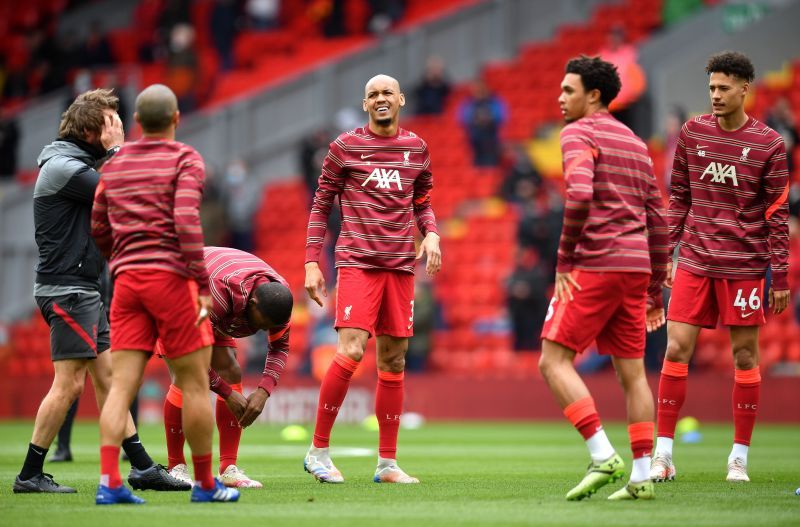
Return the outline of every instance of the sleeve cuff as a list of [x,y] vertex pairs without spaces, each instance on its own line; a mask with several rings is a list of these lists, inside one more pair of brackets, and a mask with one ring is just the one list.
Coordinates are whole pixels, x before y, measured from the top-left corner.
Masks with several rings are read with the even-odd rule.
[[228,383],[221,379],[220,378],[221,382],[216,386],[212,387],[212,391],[224,399],[228,399],[232,392],[232,387]]
[[434,223],[431,223],[423,225],[424,229],[423,236],[425,236],[429,233],[434,233],[438,235],[439,235],[439,232],[436,224]]
[[788,280],[788,273],[774,273],[773,271],[772,277],[771,286],[773,290],[783,291],[789,289]]
[[271,395],[272,390],[274,389],[278,382],[272,377],[270,375],[264,374],[258,386],[266,391],[268,395]]
[[318,262],[320,257],[321,247],[316,246],[306,247],[305,263],[314,262]]
[[557,264],[556,271],[559,273],[567,273],[572,271],[573,269],[573,264],[569,262],[560,262]]

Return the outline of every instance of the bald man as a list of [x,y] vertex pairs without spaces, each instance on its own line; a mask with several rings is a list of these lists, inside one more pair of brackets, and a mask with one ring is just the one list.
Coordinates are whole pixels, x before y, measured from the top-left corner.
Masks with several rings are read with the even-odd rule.
[[[341,483],[345,480],[330,458],[329,447],[331,430],[346,395],[351,378],[363,357],[369,337],[376,336],[378,376],[375,405],[379,426],[379,458],[373,480],[378,483],[419,483],[418,479],[408,475],[397,465],[397,438],[402,410],[405,356],[413,329],[415,261],[427,257],[426,270],[429,275],[437,273],[441,266],[439,239],[430,197],[432,186],[431,164],[426,143],[415,134],[399,127],[399,114],[406,101],[397,80],[386,75],[377,75],[366,83],[362,109],[368,114],[368,125],[342,134],[332,143],[323,165],[308,224],[305,287],[310,297],[322,307],[327,298],[325,280],[318,263],[331,206],[336,198],[341,199],[342,229],[336,245],[336,265],[338,272],[335,327],[338,332],[337,351],[321,385],[313,442],[305,458],[304,467],[319,482]],[[415,253],[414,221],[424,238]]]
[[211,472],[211,450],[213,418],[208,399],[208,377],[213,339],[211,325],[207,318],[212,306],[208,275],[203,252],[203,235],[199,217],[199,210],[205,178],[203,158],[191,147],[174,140],[180,118],[175,95],[167,86],[154,85],[145,89],[136,99],[134,118],[142,128],[143,137],[135,142],[125,144],[104,168],[95,196],[92,218],[92,232],[98,247],[109,260],[109,267],[115,279],[115,292],[111,306],[112,385],[100,418],[101,448],[101,475],[96,498],[97,505],[144,502],[121,483],[118,461],[127,410],[141,383],[144,369],[158,339],[183,397],[182,428],[192,451],[195,484],[191,494],[191,502],[238,501],[239,491],[225,487]]

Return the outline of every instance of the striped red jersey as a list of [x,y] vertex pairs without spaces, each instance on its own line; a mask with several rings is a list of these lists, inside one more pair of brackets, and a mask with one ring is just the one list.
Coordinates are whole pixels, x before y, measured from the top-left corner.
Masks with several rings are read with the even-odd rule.
[[[231,248],[205,247],[204,256],[210,278],[209,282],[213,304],[210,314],[211,323],[215,330],[228,337],[241,338],[255,334],[258,330],[250,326],[246,313],[247,306],[251,293],[255,287],[264,282],[278,282],[288,287],[288,283],[272,268],[264,261],[248,253]],[[259,385],[269,394],[275,386],[286,366],[289,350],[290,322],[268,330],[269,345],[262,379]]]
[[561,132],[561,145],[566,185],[566,197],[563,228],[558,253],[558,272],[565,272],[575,269],[600,271],[652,273],[648,293],[657,305],[661,306],[661,285],[665,277],[668,255],[667,230],[662,197],[652,171],[652,163],[645,145],[632,131],[605,111],[601,111],[568,124]]
[[743,280],[763,277],[771,263],[773,284],[776,290],[788,290],[788,175],[786,155],[783,139],[772,129],[752,118],[738,130],[729,132],[722,129],[713,115],[701,115],[685,123],[680,133],[673,164],[669,210],[670,248],[674,249],[680,243],[678,267],[702,276]]
[[430,159],[426,143],[412,132],[400,129],[394,137],[378,136],[365,126],[340,135],[330,146],[328,154],[324,161],[309,219],[307,237],[306,262],[318,261],[325,234],[328,218],[334,199],[339,198],[342,216],[342,228],[336,246],[336,267],[380,268],[413,273],[415,254],[413,227],[415,220],[420,233],[437,232],[436,221],[431,205],[431,191],[433,184]]
[[103,166],[101,179],[96,191],[92,215],[92,233],[99,248],[108,257],[111,271],[116,275],[128,269],[156,269],[174,272],[197,281],[200,295],[208,295],[208,276],[203,258],[203,236],[199,213],[205,179],[204,160],[192,147],[176,141],[143,138],[135,142],[127,143]]

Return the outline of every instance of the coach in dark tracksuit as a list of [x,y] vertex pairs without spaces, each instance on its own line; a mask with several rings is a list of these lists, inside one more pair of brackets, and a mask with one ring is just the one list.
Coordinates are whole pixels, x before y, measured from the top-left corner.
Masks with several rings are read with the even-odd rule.
[[[124,142],[124,132],[117,112],[118,100],[110,90],[99,89],[80,94],[63,115],[59,129],[59,139],[44,147],[38,159],[40,169],[34,191],[34,217],[36,242],[39,250],[34,296],[42,314],[50,327],[51,351],[55,374],[52,386],[40,405],[24,464],[13,485],[14,493],[75,493],[75,489],[57,483],[42,470],[46,454],[71,405],[82,394],[87,370],[91,374],[99,406],[103,404],[111,383],[111,358],[109,352],[109,324],[100,294],[100,279],[105,263],[91,236],[90,221],[95,189],[101,177],[94,167],[100,159],[115,153]],[[189,490],[189,486],[171,477],[161,466],[154,463],[142,446],[130,416],[123,445],[132,465],[129,481],[134,488],[154,488],[162,490]]]

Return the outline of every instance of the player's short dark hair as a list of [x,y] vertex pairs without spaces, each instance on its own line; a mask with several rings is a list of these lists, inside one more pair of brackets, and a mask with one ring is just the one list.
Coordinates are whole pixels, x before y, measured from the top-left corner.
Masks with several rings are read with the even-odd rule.
[[282,325],[289,321],[292,312],[293,304],[293,297],[291,292],[288,287],[278,282],[267,282],[259,285],[254,289],[253,294],[257,302],[257,306],[261,314],[273,323],[277,325]]
[[755,77],[755,70],[753,64],[747,56],[739,52],[733,51],[724,51],[710,57],[706,66],[705,70],[707,74],[720,73],[737,77],[748,82],[752,82]]
[[621,88],[621,81],[616,66],[609,62],[603,60],[599,57],[590,57],[585,55],[581,55],[568,61],[566,65],[565,72],[579,75],[585,90],[590,91],[596,89],[600,91],[600,99],[603,106],[608,106],[614,99],[618,95]]

